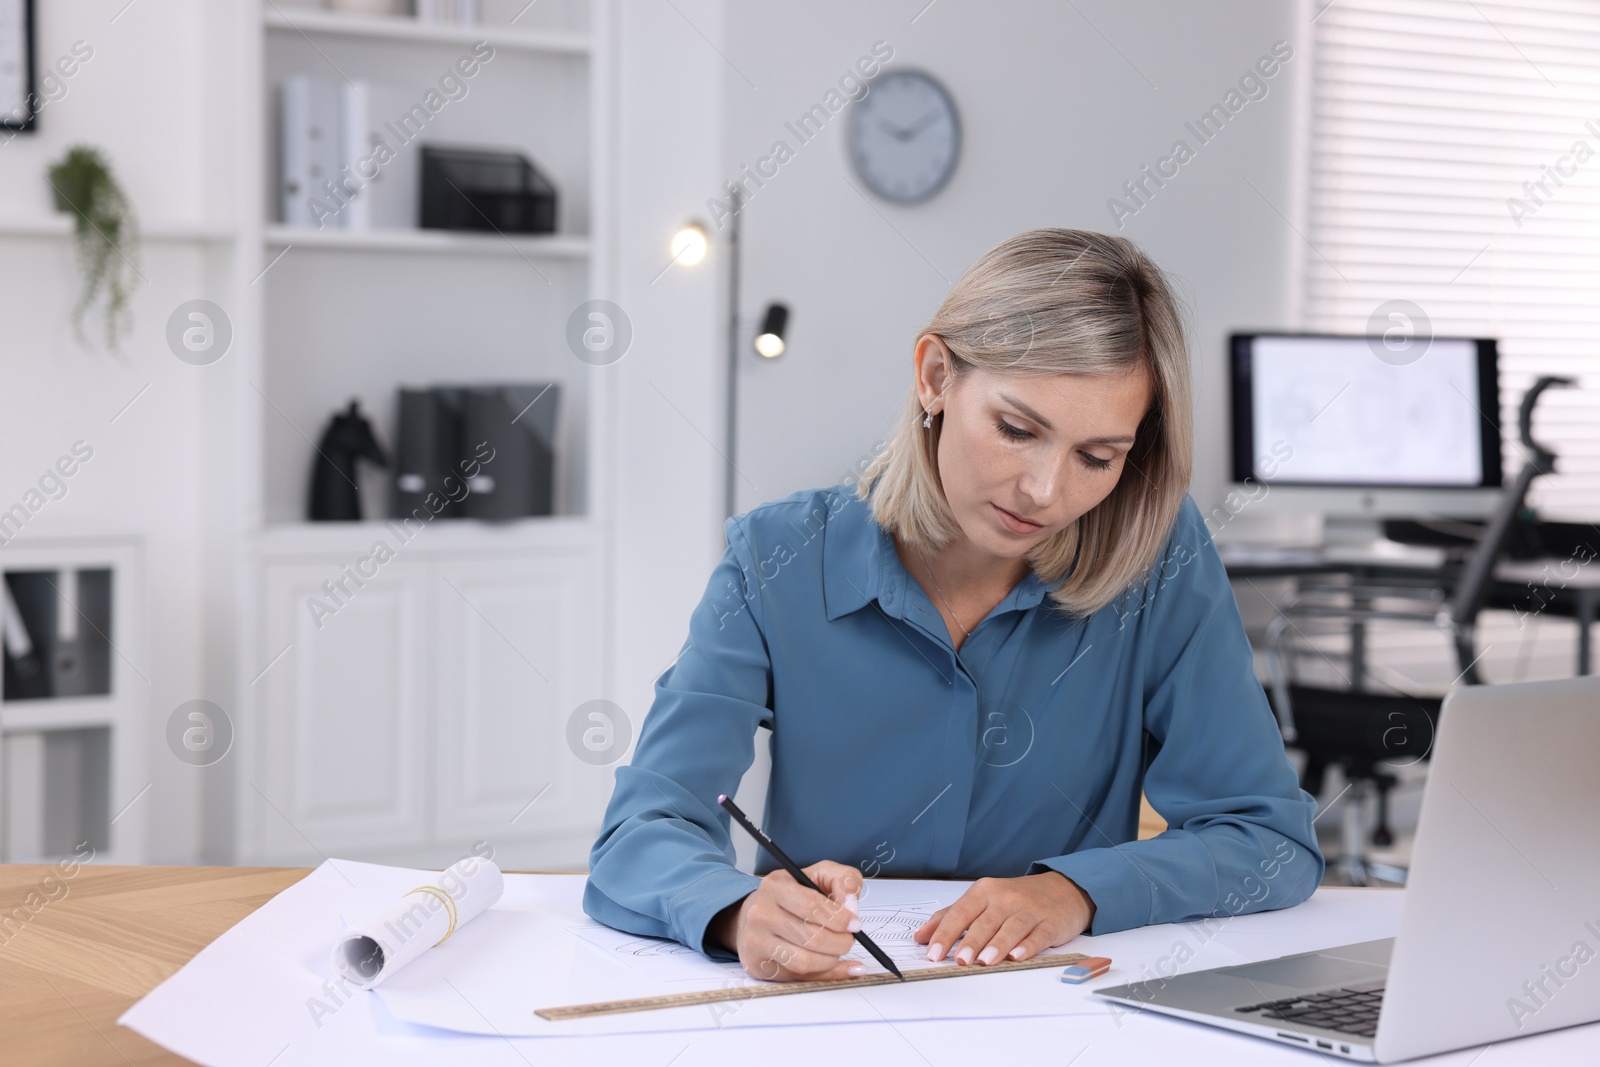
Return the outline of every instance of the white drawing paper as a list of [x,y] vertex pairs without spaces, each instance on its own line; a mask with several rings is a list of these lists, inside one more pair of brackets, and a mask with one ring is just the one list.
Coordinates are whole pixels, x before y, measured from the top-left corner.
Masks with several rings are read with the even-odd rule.
[[[737,961],[709,961],[698,952],[675,941],[635,935],[592,921],[570,927],[571,933],[611,954],[617,961],[661,983],[714,983],[747,978],[743,967]],[[912,934],[943,905],[934,900],[903,903],[862,904],[860,911],[863,931],[902,971],[955,965],[951,959],[953,951],[936,964],[927,960],[927,946],[916,943]],[[865,964],[867,975],[886,971],[859,942],[843,958]]]

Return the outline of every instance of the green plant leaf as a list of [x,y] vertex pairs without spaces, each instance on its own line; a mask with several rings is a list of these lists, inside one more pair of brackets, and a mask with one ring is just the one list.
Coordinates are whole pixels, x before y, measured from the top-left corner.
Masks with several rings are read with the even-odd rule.
[[102,153],[89,145],[75,145],[47,173],[57,208],[74,216],[74,246],[82,286],[73,310],[73,328],[79,343],[87,346],[83,323],[96,303],[104,297],[107,347],[114,349],[132,327],[129,298],[138,278],[138,236],[135,212]]

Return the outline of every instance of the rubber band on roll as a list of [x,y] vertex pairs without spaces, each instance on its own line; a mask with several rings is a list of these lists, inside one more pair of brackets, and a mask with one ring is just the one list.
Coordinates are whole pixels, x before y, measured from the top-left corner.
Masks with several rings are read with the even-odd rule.
[[504,885],[502,873],[492,861],[471,855],[441,872],[436,884],[417,886],[374,919],[348,930],[333,948],[333,968],[336,978],[359,989],[373,989],[430,948],[443,944],[457,931],[500,899]]
[[458,911],[455,901],[439,886],[419,886],[409,891],[407,895],[419,894],[426,894],[440,900],[444,906],[449,916],[448,927],[445,933],[438,941],[434,942],[434,947],[449,939],[456,929],[458,916]]

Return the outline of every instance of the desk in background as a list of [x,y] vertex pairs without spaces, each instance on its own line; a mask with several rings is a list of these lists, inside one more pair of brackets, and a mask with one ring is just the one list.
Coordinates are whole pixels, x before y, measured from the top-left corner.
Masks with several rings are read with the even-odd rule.
[[[1401,580],[1414,583],[1432,581],[1448,588],[1461,570],[1459,564],[1441,564],[1443,552],[1425,550],[1396,552],[1392,554],[1345,554],[1315,549],[1292,548],[1272,549],[1232,545],[1218,548],[1229,578],[1238,580],[1318,577],[1344,575],[1363,581]],[[1499,563],[1484,608],[1573,618],[1578,628],[1574,674],[1592,674],[1592,628],[1600,611],[1600,562],[1578,567],[1575,575],[1568,579],[1557,569],[1568,560],[1554,559]],[[1352,670],[1358,679],[1364,676],[1365,633],[1358,623],[1352,630]]]

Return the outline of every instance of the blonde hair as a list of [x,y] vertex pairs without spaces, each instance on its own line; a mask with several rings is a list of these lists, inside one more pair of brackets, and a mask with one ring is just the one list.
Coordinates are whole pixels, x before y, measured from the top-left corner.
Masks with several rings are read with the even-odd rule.
[[[930,333],[942,338],[953,357],[955,377],[968,367],[1015,375],[1122,374],[1143,366],[1152,381],[1152,398],[1115,489],[1101,503],[1029,552],[1026,558],[1055,604],[1069,613],[1087,615],[1107,605],[1154,566],[1185,497],[1192,473],[1192,421],[1189,365],[1180,307],[1163,272],[1130,241],[1111,235],[1062,227],[1023,231],[991,249],[967,269],[917,338]],[[856,489],[882,527],[914,543],[938,548],[960,532],[940,483],[936,456],[943,412],[927,428],[914,381],[890,446],[866,469]]]

